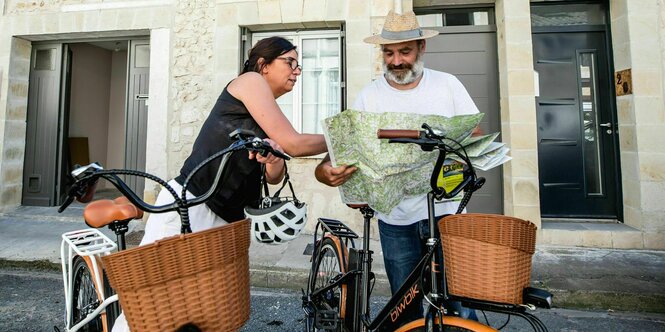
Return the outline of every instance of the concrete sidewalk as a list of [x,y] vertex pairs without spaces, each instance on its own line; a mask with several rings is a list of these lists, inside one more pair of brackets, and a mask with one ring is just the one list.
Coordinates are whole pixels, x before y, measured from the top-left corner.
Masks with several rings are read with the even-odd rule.
[[[628,311],[641,311],[665,313],[665,251],[601,249],[539,245],[533,258],[532,283],[535,287],[548,289],[555,294],[554,303],[557,307]],[[24,262],[45,261],[60,264],[61,233],[87,227],[82,220],[82,206],[74,205],[62,214],[57,214],[54,208],[22,207],[0,214],[0,261]],[[309,256],[304,254],[308,244],[312,242],[312,235],[302,234],[298,239],[278,246],[264,245],[253,243],[250,249],[250,264],[251,282],[253,286],[297,289],[305,288],[310,265]],[[380,244],[377,240],[371,240],[370,248],[374,251],[373,260],[373,270],[378,278],[373,292],[385,295],[389,293]],[[130,245],[138,244],[142,236],[143,222],[131,222],[127,240]],[[105,228],[104,233],[114,237],[113,233]],[[360,240],[355,246],[361,246]]]

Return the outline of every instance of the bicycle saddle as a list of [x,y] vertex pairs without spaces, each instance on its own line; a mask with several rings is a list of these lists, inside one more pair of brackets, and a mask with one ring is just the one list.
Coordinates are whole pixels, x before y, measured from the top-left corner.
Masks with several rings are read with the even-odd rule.
[[133,205],[126,197],[122,196],[112,200],[108,199],[93,201],[86,206],[83,213],[86,224],[94,228],[100,228],[110,224],[116,221],[128,221],[134,219],[142,218],[144,212]]
[[363,208],[364,207],[368,207],[368,204],[345,204],[349,207],[355,209]]

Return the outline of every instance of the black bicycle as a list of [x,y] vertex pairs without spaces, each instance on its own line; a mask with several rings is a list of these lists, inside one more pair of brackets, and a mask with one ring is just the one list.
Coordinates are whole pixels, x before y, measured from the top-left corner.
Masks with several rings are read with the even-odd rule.
[[[527,288],[524,292],[524,305],[503,304],[464,298],[456,298],[449,294],[445,282],[445,270],[434,268],[440,260],[441,246],[434,214],[434,200],[450,199],[464,191],[457,213],[461,213],[470,200],[473,193],[482,187],[486,179],[478,177],[464,149],[459,142],[438,134],[429,125],[423,124],[423,130],[378,130],[377,138],[388,138],[390,143],[401,143],[418,144],[423,151],[440,151],[430,179],[431,190],[428,194],[428,217],[431,237],[426,242],[427,251],[404,283],[377,315],[371,320],[369,302],[375,278],[371,269],[372,253],[369,247],[370,222],[375,212],[367,205],[349,206],[359,209],[364,219],[362,249],[355,248],[356,233],[339,220],[319,218],[314,234],[314,248],[307,288],[302,299],[307,331],[496,331],[492,326],[454,316],[446,308],[445,303],[452,299],[461,300],[465,307],[520,316],[528,321],[535,331],[546,331],[544,324],[537,318],[526,311],[527,306],[551,307],[551,294],[539,289]],[[461,180],[448,191],[437,183],[448,154],[453,154],[463,161],[464,168],[460,170]],[[422,309],[423,300],[427,302],[424,318],[407,322],[402,312]]]

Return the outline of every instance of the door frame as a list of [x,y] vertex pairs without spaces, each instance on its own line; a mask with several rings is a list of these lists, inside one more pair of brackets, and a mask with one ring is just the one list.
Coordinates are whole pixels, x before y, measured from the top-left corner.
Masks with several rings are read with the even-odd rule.
[[[614,152],[614,164],[615,184],[614,188],[608,188],[616,191],[615,199],[616,213],[616,221],[624,222],[624,214],[621,167],[619,137],[619,126],[616,102],[616,95],[612,84],[614,75],[614,64],[612,38],[610,24],[610,19],[609,6],[606,1],[584,1],[556,0],[551,3],[553,5],[569,5],[589,3],[600,4],[605,5],[605,20],[606,24],[588,25],[566,26],[531,27],[532,41],[533,44],[533,35],[544,33],[561,33],[584,32],[603,32],[605,36],[605,50],[601,50],[607,55],[607,68],[598,68],[604,70],[610,79],[608,81],[609,85],[601,88],[609,89],[608,114],[614,126],[615,133],[609,141]],[[531,1],[530,7],[535,5],[539,6],[546,5],[545,2],[535,2]],[[597,219],[593,221],[605,221],[614,222],[615,220]],[[589,218],[572,218],[575,220],[586,220]],[[570,218],[562,217],[552,219],[572,219]]]
[[[444,10],[449,10],[486,9],[489,13],[489,20],[487,25],[470,25],[454,26],[432,27],[422,27],[424,28],[438,31],[441,35],[466,34],[493,34],[492,44],[493,44],[491,51],[496,61],[494,65],[495,71],[486,75],[490,78],[494,80],[496,101],[495,109],[490,103],[488,111],[495,111],[496,120],[492,121],[486,117],[482,120],[487,127],[482,130],[486,132],[499,132],[498,140],[501,141],[501,119],[499,75],[497,30],[495,22],[495,9],[493,5],[483,4],[477,5],[452,6],[435,6],[414,8],[416,15],[431,14],[442,14]],[[495,175],[490,178],[497,183],[498,187],[491,191],[486,187],[480,190],[480,195],[476,194],[469,204],[468,211],[483,213],[495,213],[502,214],[506,209],[504,199],[504,186],[503,165],[486,172],[481,171],[479,175],[483,175],[489,179],[489,175]],[[487,199],[496,204],[496,208],[487,202]],[[425,68],[431,68],[431,64],[425,63]],[[493,101],[492,96],[488,96],[489,102]]]
[[[135,36],[119,36],[95,38],[66,39],[51,41],[36,41],[31,44],[33,51],[37,48],[56,45],[58,46],[60,54],[60,59],[57,65],[59,68],[59,79],[58,92],[57,136],[55,139],[55,157],[53,171],[54,180],[51,198],[49,198],[49,206],[59,205],[62,199],[61,194],[66,192],[67,176],[67,160],[65,159],[67,146],[66,140],[69,117],[68,110],[66,110],[70,92],[69,87],[71,83],[69,80],[67,70],[71,71],[71,56],[68,52],[70,44],[112,41],[143,41],[150,43],[150,35],[137,35]],[[124,104],[125,122],[127,121],[127,117],[129,97],[129,76],[127,76],[125,83],[125,97]],[[21,193],[21,204],[25,205],[26,189],[28,185],[26,172],[24,167],[22,178],[24,188]],[[31,140],[28,131],[26,127],[25,154],[23,159],[24,165],[29,158],[35,158],[28,155],[28,145]],[[33,54],[31,56],[29,77],[32,73],[33,69]],[[123,146],[127,145],[128,134],[125,130],[125,139]],[[28,105],[32,102],[29,94],[26,99]],[[143,169],[145,169],[145,149],[143,149],[143,157],[144,162]],[[143,191],[136,193],[142,197]],[[129,60],[126,69],[129,73]],[[147,128],[141,129],[145,133]],[[26,123],[29,121],[26,114]],[[128,57],[131,53],[128,49]]]

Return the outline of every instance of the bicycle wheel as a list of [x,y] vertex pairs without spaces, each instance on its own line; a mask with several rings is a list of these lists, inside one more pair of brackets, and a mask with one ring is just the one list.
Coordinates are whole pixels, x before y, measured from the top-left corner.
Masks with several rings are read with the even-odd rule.
[[[443,331],[448,332],[492,332],[497,330],[482,324],[478,322],[464,319],[458,317],[446,316],[444,319]],[[425,319],[422,318],[406,324],[394,331],[396,332],[414,332],[425,331]]]
[[[332,238],[324,238],[321,243],[321,248],[316,257],[313,271],[311,271],[308,288],[312,292],[329,285],[332,279],[345,272],[339,247]],[[343,324],[343,320],[345,311],[346,289],[346,285],[340,285],[327,291],[312,299],[316,308],[315,316],[318,314],[321,318],[321,312],[325,311],[336,313],[331,315],[327,318],[336,320],[336,331],[345,331]],[[307,327],[309,331],[318,331],[315,323],[316,317],[310,318]]]
[[[72,308],[70,321],[73,326],[84,319],[88,314],[96,309],[100,303],[92,277],[92,274],[85,260],[78,255],[74,260],[72,269],[73,273],[72,302]],[[104,331],[101,315],[99,315],[78,330],[83,332]]]

